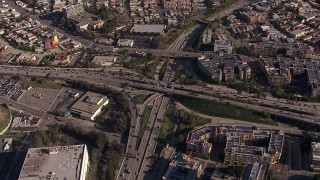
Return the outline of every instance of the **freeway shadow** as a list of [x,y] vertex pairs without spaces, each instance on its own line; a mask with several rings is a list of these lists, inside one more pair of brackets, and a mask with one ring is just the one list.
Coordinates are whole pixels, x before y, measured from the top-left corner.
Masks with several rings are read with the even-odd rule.
[[309,176],[299,175],[295,175],[291,176],[287,179],[292,180],[312,180],[313,178]]
[[161,180],[164,175],[169,165],[170,161],[161,157],[158,157],[154,162],[152,166],[148,166],[146,167],[150,168],[146,173],[145,171],[146,175],[144,176],[144,180],[151,180],[149,179],[157,180]]

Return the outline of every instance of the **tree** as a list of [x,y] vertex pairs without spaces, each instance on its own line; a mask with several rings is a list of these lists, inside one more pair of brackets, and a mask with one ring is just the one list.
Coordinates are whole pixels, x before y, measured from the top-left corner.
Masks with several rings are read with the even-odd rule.
[[182,143],[184,140],[185,139],[183,135],[181,134],[179,134],[177,139],[179,143]]
[[212,9],[210,8],[213,8],[213,1],[211,0],[205,0],[205,4],[208,8]]
[[[267,180],[276,180],[277,179],[274,174],[271,170],[269,170],[267,176]],[[319,178],[319,180],[320,180],[320,179]]]
[[263,118],[266,119],[270,119],[271,118],[271,114],[268,112],[264,111],[262,114]]

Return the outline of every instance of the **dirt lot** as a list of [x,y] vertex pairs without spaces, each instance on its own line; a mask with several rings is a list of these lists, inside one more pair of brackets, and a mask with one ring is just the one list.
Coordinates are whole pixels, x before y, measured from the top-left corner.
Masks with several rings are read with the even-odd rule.
[[[19,100],[19,102],[23,103],[41,110],[48,110],[48,109],[51,105],[55,99],[57,95],[58,95],[60,90],[59,89],[55,89],[37,88],[32,88],[24,93]],[[42,98],[39,98],[33,96],[37,93],[43,95]]]

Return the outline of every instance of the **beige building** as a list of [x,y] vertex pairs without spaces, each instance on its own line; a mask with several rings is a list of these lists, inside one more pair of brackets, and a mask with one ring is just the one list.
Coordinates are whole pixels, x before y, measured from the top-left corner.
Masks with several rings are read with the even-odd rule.
[[101,111],[102,108],[109,103],[109,99],[105,96],[95,93],[91,92],[87,92],[73,105],[71,106],[70,111],[73,115],[78,116],[82,119],[94,120],[96,116],[98,116]]
[[[211,148],[212,150],[212,144],[207,141],[211,139],[215,142],[219,142],[226,143],[224,163],[232,165],[244,165],[247,163],[253,163],[257,162],[273,164],[277,163],[282,153],[282,149],[284,137],[284,135],[279,131],[274,130],[266,128],[262,128],[255,126],[204,126],[194,130],[188,134],[187,141],[187,154],[196,156],[207,159],[210,158]],[[268,148],[260,147],[245,145],[249,142],[253,140],[260,140],[269,140]]]

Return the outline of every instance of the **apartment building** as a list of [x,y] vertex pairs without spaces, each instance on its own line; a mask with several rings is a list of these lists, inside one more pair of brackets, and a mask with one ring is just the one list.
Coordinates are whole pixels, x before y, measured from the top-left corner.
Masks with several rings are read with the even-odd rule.
[[227,54],[231,54],[232,52],[232,42],[228,40],[215,40],[214,45],[214,52],[217,52],[222,51]]
[[221,51],[219,55],[215,53],[209,54],[205,54],[202,56],[198,58],[198,60],[197,65],[200,70],[211,79],[221,81],[227,81],[234,78],[235,72],[234,74],[235,65],[239,65],[240,70],[239,71],[239,76],[243,79],[250,78],[251,76],[251,69],[248,65],[248,64],[242,61],[238,58],[235,56],[228,54],[223,54]]
[[[213,139],[213,142],[221,142],[226,144],[225,152],[225,156],[224,163],[230,165],[244,165],[248,163],[257,163],[255,162],[263,163],[274,164],[278,162],[282,153],[282,149],[284,137],[283,133],[280,131],[266,128],[262,128],[257,126],[203,126],[189,133],[186,141],[187,145],[187,154],[197,156],[203,158],[210,158],[211,148],[212,150],[212,144],[208,142],[209,139]],[[268,147],[261,147],[246,145],[246,144],[253,140],[268,140]]]
[[164,180],[174,180],[172,179],[179,180],[194,180],[198,179],[201,175],[204,169],[204,163],[200,161],[194,159],[190,157],[185,154],[180,154],[175,157],[175,158],[169,165],[169,166],[165,174],[162,178]]
[[67,18],[69,18],[73,16],[75,16],[82,12],[84,12],[84,8],[83,4],[79,4],[81,3],[77,4],[69,5],[63,7],[63,16]]

